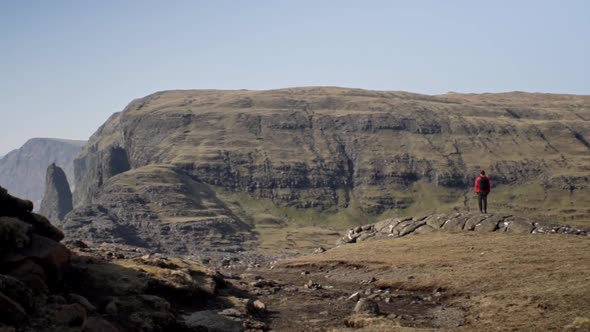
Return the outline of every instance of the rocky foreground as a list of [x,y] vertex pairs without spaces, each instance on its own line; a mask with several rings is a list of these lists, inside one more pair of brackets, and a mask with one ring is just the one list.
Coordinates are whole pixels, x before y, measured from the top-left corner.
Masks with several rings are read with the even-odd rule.
[[32,212],[33,204],[10,195],[0,186],[0,331],[75,331],[98,332],[133,331],[253,331],[264,330],[265,304],[249,295],[247,288],[227,282],[222,275],[195,262],[157,254],[149,254],[141,249],[114,245],[104,245],[92,248],[80,241],[71,241],[65,245],[60,242],[64,235],[44,217]]

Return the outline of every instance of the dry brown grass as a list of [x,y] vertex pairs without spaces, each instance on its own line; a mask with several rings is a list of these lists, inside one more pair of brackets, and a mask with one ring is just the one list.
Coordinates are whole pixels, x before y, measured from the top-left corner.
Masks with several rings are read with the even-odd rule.
[[429,234],[392,240],[371,241],[336,248],[321,255],[313,255],[283,262],[282,265],[330,264],[336,262],[358,265],[381,271],[392,270],[391,278],[378,281],[381,287],[391,286],[409,289],[429,289],[442,286],[451,297],[451,304],[465,308],[467,313],[465,330],[502,330],[535,331],[560,330],[576,320],[588,319],[590,304],[590,242],[588,238],[560,235],[528,235],[444,233]]

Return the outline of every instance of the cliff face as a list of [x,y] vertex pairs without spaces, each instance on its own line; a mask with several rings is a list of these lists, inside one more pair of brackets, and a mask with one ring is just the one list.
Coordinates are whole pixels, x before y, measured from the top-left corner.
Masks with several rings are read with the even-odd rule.
[[52,164],[47,168],[45,192],[40,208],[39,213],[46,216],[51,220],[58,221],[63,221],[66,214],[70,212],[73,208],[72,201],[72,196],[67,178],[63,170],[54,164]]
[[45,188],[45,179],[47,167],[51,164],[54,163],[63,168],[64,172],[73,185],[73,160],[80,152],[86,141],[78,141],[47,138],[33,138],[25,143],[22,147],[9,153],[0,160],[0,184],[15,195],[29,199],[35,203],[35,207],[39,206],[44,194]]
[[[520,188],[521,194],[557,213],[566,208],[573,217],[588,215],[580,189],[588,188],[590,152],[590,97],[580,96],[516,93],[472,95],[452,94],[437,96],[338,88],[296,88],[270,91],[226,91],[204,90],[160,92],[134,101],[123,111],[112,116],[93,136],[75,163],[76,192],[74,205],[115,204],[115,210],[126,210],[121,204],[110,202],[117,195],[139,190],[145,207],[157,204],[158,186],[139,186],[157,166],[175,174],[165,195],[172,203],[160,208],[147,208],[155,220],[163,220],[180,207],[190,206],[190,195],[183,187],[189,184],[267,199],[279,206],[328,211],[357,208],[367,215],[377,215],[391,210],[431,212],[438,209],[464,207],[468,199],[466,195],[480,169],[485,169],[491,176],[498,200],[513,204],[512,209],[530,210],[528,204],[514,199],[513,188]],[[199,206],[200,214],[207,213],[213,216],[230,215],[226,208]],[[552,197],[569,197],[569,202],[555,203]],[[131,171],[138,176],[132,180],[126,174]],[[189,212],[184,217],[189,219],[197,215]]]

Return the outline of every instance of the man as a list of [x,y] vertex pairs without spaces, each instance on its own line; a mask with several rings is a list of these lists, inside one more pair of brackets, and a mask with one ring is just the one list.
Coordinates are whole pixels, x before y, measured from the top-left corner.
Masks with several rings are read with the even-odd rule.
[[478,204],[480,213],[487,213],[487,197],[491,189],[491,184],[490,180],[486,175],[484,170],[481,170],[480,175],[476,178],[475,185],[475,192],[478,196]]

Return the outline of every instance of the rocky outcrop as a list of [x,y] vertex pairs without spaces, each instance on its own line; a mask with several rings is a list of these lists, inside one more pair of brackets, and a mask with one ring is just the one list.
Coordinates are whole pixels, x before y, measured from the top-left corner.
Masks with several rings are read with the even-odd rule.
[[2,186],[18,197],[22,197],[33,201],[36,207],[39,207],[45,191],[45,180],[47,167],[53,163],[61,166],[67,177],[73,191],[75,185],[74,181],[73,160],[77,157],[86,141],[81,141],[47,138],[33,138],[28,141],[20,148],[9,153],[0,160],[0,185]]
[[579,229],[563,224],[551,222],[534,218],[506,215],[463,213],[437,214],[417,218],[411,217],[386,219],[373,224],[369,224],[349,229],[344,236],[339,239],[336,244],[339,245],[360,242],[371,239],[396,238],[435,231],[460,232],[464,231],[510,233],[519,234],[537,234],[554,233],[584,236],[590,236],[590,230]]
[[248,308],[248,303],[257,301],[245,289],[236,287],[219,273],[192,261],[158,254],[152,254],[140,248],[107,244],[90,247],[80,240],[68,242],[69,248],[59,242],[64,235],[44,217],[32,212],[33,203],[10,195],[0,186],[0,331],[82,331],[86,332],[149,331],[220,331],[228,327],[233,331],[258,331],[266,328],[261,312],[252,313]]
[[39,212],[41,214],[47,216],[50,220],[59,221],[63,221],[66,214],[70,212],[73,208],[72,201],[72,195],[66,175],[61,168],[52,163],[47,169],[45,191]]

